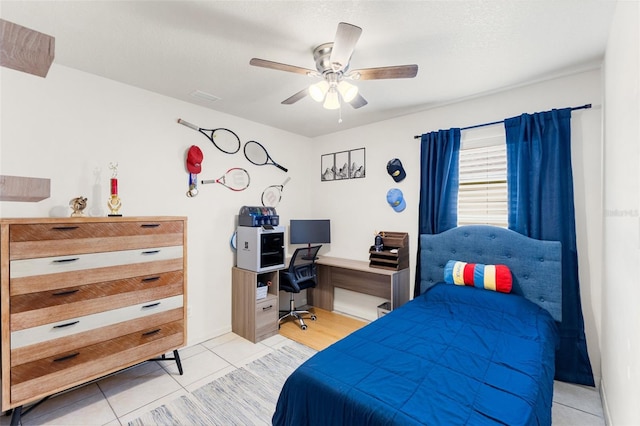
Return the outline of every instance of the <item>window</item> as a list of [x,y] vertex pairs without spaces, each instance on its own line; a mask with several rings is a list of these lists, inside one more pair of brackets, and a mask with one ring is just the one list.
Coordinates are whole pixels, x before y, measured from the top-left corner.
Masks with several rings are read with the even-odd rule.
[[470,129],[462,133],[459,163],[458,225],[479,224],[488,224],[507,228],[507,186],[505,133],[503,127],[492,126],[488,128]]

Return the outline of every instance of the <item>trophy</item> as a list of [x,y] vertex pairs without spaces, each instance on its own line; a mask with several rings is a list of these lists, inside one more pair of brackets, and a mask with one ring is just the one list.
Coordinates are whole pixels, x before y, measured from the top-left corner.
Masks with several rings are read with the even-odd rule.
[[109,167],[112,171],[112,175],[110,180],[111,186],[111,194],[108,200],[107,205],[110,211],[109,216],[122,216],[122,214],[119,214],[119,210],[121,207],[121,201],[118,195],[118,186],[117,173],[118,163],[110,163]]

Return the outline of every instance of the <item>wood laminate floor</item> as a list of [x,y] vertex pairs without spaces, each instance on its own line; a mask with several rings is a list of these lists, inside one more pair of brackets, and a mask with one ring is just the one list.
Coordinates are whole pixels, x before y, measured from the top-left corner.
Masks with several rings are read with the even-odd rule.
[[302,330],[298,322],[292,319],[282,322],[279,333],[283,336],[317,350],[321,350],[327,347],[350,334],[354,331],[368,324],[367,322],[347,316],[317,308],[308,309],[316,314],[317,318],[315,321],[305,318],[306,330]]

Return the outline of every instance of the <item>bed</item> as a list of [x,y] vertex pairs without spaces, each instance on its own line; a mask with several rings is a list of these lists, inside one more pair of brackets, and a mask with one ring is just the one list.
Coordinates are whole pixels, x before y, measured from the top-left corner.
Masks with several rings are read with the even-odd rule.
[[[420,296],[316,354],[294,371],[282,388],[272,420],[274,425],[362,425],[462,424],[550,425],[551,421],[555,351],[558,342],[556,321],[561,321],[561,264],[560,243],[533,240],[506,229],[480,225],[457,227],[436,235],[420,235]],[[506,293],[484,289],[487,284],[457,285],[443,282],[451,279],[451,266],[461,263],[487,265],[506,265],[511,275],[511,293]]]

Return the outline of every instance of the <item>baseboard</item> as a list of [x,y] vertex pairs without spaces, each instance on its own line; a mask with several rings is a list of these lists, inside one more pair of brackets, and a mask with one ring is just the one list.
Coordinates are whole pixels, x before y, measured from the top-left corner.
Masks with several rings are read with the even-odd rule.
[[603,416],[605,421],[605,425],[612,425],[612,419],[611,419],[607,401],[605,386],[604,380],[601,379],[600,382],[599,390],[602,404],[603,412]]
[[217,329],[211,330],[207,335],[201,336],[193,336],[190,332],[188,336],[188,341],[186,347],[194,346],[223,335],[232,332],[232,330],[230,326],[226,327],[221,327]]

